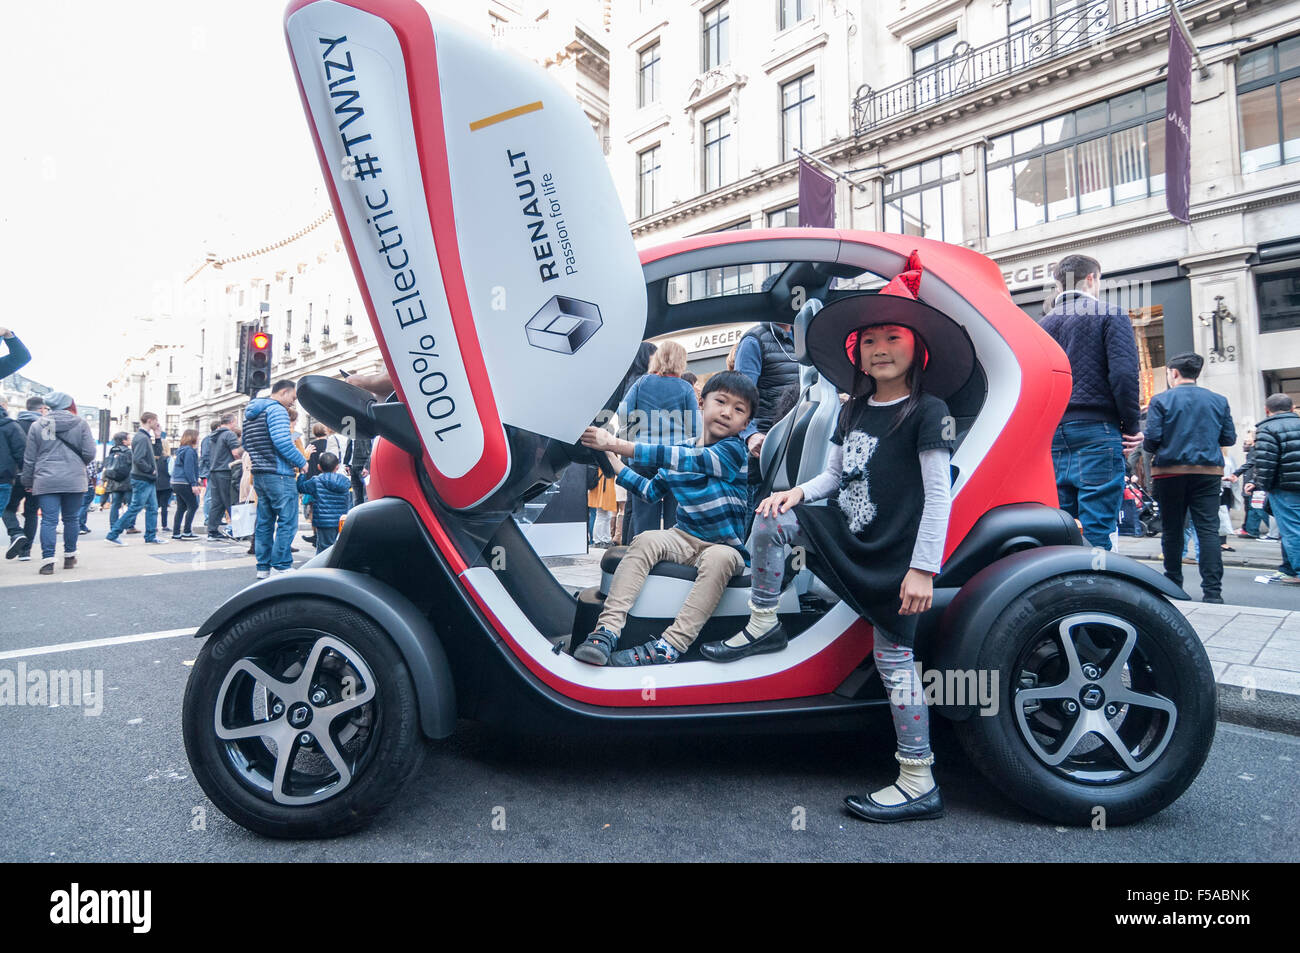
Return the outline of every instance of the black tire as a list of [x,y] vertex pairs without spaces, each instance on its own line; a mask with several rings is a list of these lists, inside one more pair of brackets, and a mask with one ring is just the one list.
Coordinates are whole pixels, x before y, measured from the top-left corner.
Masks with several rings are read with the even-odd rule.
[[[1044,581],[1019,596],[997,617],[978,654],[977,669],[998,673],[998,712],[994,715],[975,714],[956,725],[958,737],[971,760],[993,784],[1026,809],[1060,824],[1117,826],[1139,821],[1167,807],[1189,787],[1206,760],[1215,734],[1217,691],[1212,669],[1196,631],[1172,603],[1133,582],[1099,573],[1075,573]],[[1065,619],[1084,680],[1092,686],[1067,698],[1065,688],[1049,699],[1055,685],[1073,685],[1060,630]],[[1071,731],[1095,724],[1103,718],[1142,769],[1134,770],[1101,731],[1085,733],[1062,754]],[[1115,701],[1132,697],[1111,689],[1113,673],[1145,699],[1129,704],[1120,701],[1112,718],[1107,691]],[[1110,668],[1121,657],[1128,633],[1113,620],[1127,624],[1136,634],[1127,665]],[[1112,620],[1078,624],[1078,616],[1095,614]],[[1068,714],[1073,703],[1076,719],[1092,718],[1081,725]],[[1064,757],[1062,763],[1051,767],[1046,758]],[[1158,708],[1171,701],[1174,716]],[[1100,680],[1107,681],[1096,708]],[[1024,705],[1023,720],[1016,715],[1016,704]]]
[[[281,599],[252,609],[209,638],[195,660],[183,703],[183,735],[188,758],[197,781],[216,807],[241,826],[263,835],[285,838],[321,838],[341,835],[363,827],[381,813],[420,765],[424,752],[414,686],[407,666],[390,638],[369,618],[338,602],[301,597]],[[301,677],[308,661],[313,662],[307,701],[287,704],[267,688],[271,681],[249,672],[243,661],[287,685]],[[279,744],[267,744],[272,728],[292,736],[283,784],[276,785]],[[267,731],[234,740],[218,737],[218,716],[225,731]],[[300,729],[290,727],[290,716],[306,718],[311,741],[304,746]],[[342,709],[329,718],[327,741],[317,736],[333,705]],[[285,797],[320,799],[312,803],[281,803]],[[345,782],[340,761],[351,777]],[[331,745],[338,760],[326,754]]]

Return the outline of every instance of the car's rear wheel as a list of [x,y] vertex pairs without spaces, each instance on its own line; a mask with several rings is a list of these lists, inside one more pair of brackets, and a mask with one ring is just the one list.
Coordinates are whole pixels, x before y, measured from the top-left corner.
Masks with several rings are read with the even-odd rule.
[[204,792],[223,813],[250,830],[274,837],[331,837],[358,829],[382,812],[423,757],[415,690],[408,670],[392,641],[371,619],[339,603],[309,598],[286,598],[254,608],[211,636],[196,658],[183,703],[184,740],[190,764]]
[[1099,573],[1075,573],[1042,582],[1015,599],[996,619],[978,655],[978,668],[997,675],[997,712],[974,715],[958,725],[958,736],[973,762],[996,785],[1024,807],[1058,823],[1120,825],[1140,820],[1165,808],[1184,792],[1200,771],[1214,738],[1217,692],[1209,660],[1194,629],[1172,604],[1133,582]]

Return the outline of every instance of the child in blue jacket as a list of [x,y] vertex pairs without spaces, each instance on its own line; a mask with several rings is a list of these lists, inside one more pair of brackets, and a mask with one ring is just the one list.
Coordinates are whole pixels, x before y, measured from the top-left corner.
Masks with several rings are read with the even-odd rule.
[[[351,507],[351,483],[349,478],[337,472],[340,458],[335,454],[325,451],[319,458],[320,473],[312,479],[300,474],[297,479],[298,492],[308,494],[313,498],[312,522],[316,537],[315,545],[317,554],[336,542],[339,530],[339,521]],[[309,451],[315,452],[314,445]]]

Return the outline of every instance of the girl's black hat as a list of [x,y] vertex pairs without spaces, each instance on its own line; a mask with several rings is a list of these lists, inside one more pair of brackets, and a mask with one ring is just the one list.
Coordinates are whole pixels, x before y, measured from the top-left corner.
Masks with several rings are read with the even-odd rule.
[[946,400],[963,387],[973,372],[975,357],[970,339],[957,323],[936,309],[915,299],[921,275],[919,258],[914,250],[908,261],[908,270],[896,277],[878,293],[857,295],[834,302],[811,315],[801,314],[796,326],[795,341],[800,360],[811,364],[842,392],[853,394],[857,370],[854,359],[859,330],[876,325],[895,325],[910,328],[918,338],[917,360],[922,362],[922,387],[929,393]]

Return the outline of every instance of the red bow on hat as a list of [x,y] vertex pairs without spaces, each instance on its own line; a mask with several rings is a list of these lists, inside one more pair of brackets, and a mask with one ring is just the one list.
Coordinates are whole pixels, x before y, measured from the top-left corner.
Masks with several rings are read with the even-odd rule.
[[[916,300],[922,275],[923,269],[918,250],[914,249],[909,256],[904,270],[887,283],[878,293],[892,295]],[[854,331],[846,338],[845,345],[850,362],[856,365],[855,354],[858,338],[858,331]],[[928,349],[924,351],[923,368],[927,366],[929,357]]]

